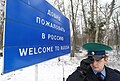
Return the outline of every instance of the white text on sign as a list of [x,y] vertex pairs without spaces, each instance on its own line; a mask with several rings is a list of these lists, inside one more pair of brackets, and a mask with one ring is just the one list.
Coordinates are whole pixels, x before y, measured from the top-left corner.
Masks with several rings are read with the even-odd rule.
[[64,41],[64,37],[62,36],[55,35],[51,34],[48,34],[42,33],[42,39],[46,39],[47,38],[49,40],[54,40],[59,41],[57,40],[61,41]]

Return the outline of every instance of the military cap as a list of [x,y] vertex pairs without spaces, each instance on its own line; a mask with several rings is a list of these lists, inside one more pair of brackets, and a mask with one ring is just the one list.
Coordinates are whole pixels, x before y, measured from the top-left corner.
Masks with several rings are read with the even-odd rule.
[[101,60],[99,59],[104,58],[102,57],[106,55],[106,51],[109,51],[113,49],[109,46],[101,43],[93,42],[89,42],[91,43],[87,43],[82,46],[84,49],[88,51],[88,56],[93,56],[94,60]]

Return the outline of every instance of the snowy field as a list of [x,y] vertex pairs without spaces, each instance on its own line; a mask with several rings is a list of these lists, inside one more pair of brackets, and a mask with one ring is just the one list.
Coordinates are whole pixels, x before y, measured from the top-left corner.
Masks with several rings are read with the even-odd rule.
[[[63,81],[63,76],[66,79],[68,76],[70,74],[75,70],[78,65],[79,67],[80,61],[81,60],[83,59],[83,55],[81,54],[76,54],[77,56],[71,59],[70,60],[69,54],[61,57],[60,56],[60,61],[58,61],[58,58],[57,58],[50,60],[47,61],[42,63],[38,64],[38,81]],[[35,81],[35,65],[25,68],[12,72],[2,75],[0,75],[0,81]],[[109,54],[111,55],[109,58],[109,62],[107,63],[107,67],[108,66],[112,68],[116,68],[116,69],[120,70],[120,59],[115,57],[119,57],[115,55],[117,54],[115,53],[117,52],[113,51]]]

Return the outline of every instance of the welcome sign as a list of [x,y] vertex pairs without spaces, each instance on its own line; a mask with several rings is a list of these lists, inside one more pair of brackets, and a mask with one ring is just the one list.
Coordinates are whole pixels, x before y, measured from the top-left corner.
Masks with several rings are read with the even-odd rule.
[[22,68],[48,60],[56,57],[70,53],[70,33],[69,20],[58,11],[46,1],[44,0],[6,0],[6,21],[5,26],[4,45],[4,69],[3,73],[6,73]]

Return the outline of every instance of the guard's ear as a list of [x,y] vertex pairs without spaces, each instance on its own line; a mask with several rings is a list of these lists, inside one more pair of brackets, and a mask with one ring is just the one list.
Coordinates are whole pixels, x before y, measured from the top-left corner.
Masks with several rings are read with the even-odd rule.
[[106,61],[104,62],[108,62],[108,57],[107,57],[103,59]]

